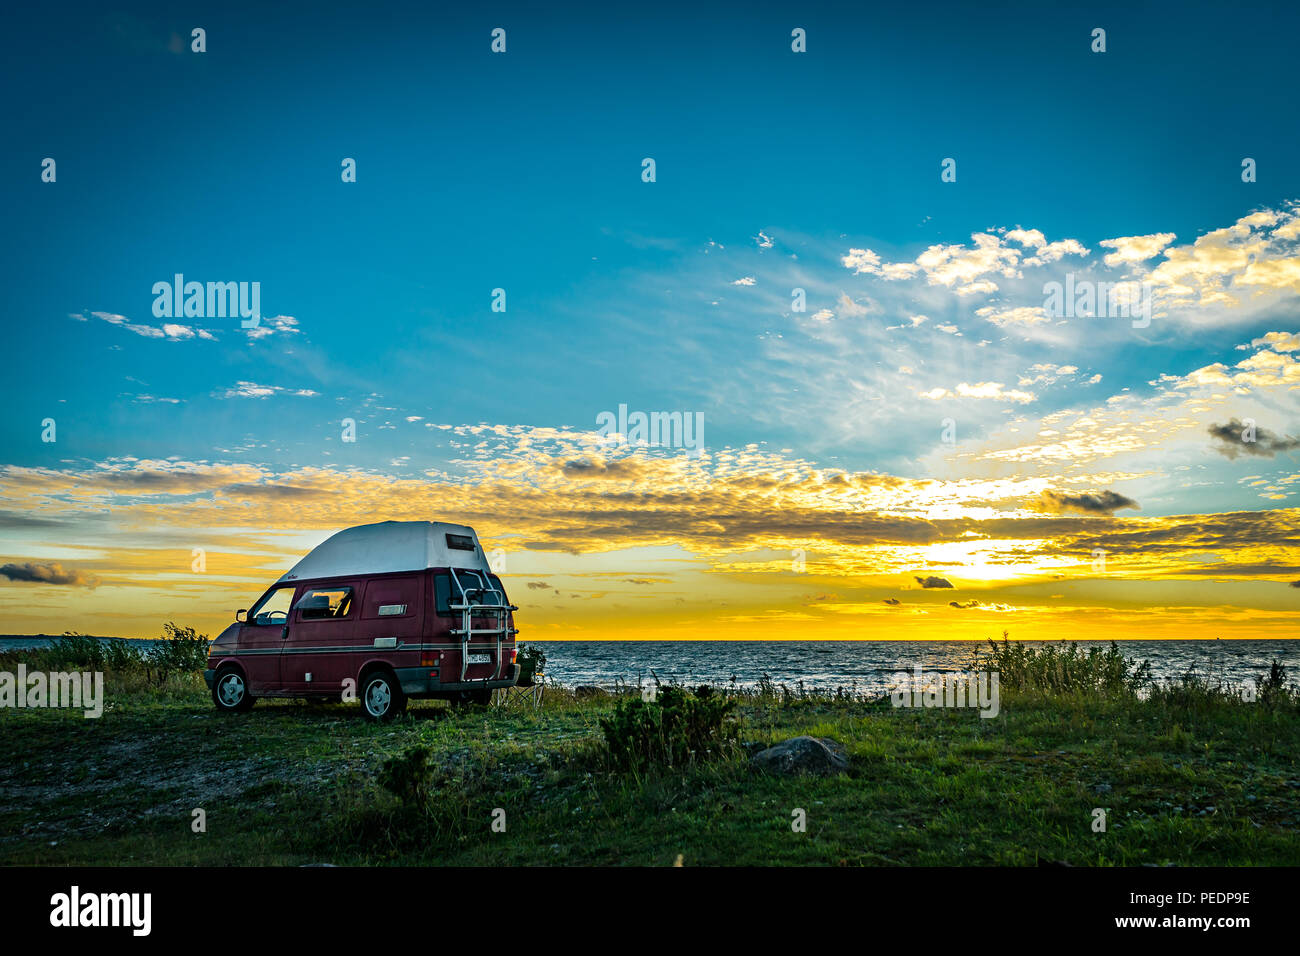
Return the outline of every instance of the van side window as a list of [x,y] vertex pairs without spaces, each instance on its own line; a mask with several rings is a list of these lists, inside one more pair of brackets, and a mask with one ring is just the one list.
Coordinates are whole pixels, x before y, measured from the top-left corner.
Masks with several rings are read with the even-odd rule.
[[498,599],[505,604],[510,603],[503,584],[498,576],[494,574],[489,574],[488,577],[490,582],[490,586],[498,591],[500,595],[493,595],[493,599]]
[[299,621],[338,619],[347,617],[350,612],[352,603],[352,588],[344,586],[307,590],[294,607],[299,613]]
[[366,586],[362,618],[367,619],[410,616],[416,613],[419,579],[412,577],[370,580]]
[[282,625],[286,623],[296,585],[289,585],[272,590],[265,598],[254,607],[249,615],[249,620],[258,625]]

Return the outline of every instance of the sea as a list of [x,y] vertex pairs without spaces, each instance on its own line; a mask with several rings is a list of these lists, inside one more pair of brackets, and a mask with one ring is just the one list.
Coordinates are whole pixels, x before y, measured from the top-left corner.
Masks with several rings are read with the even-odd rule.
[[[953,673],[970,669],[974,652],[989,645],[970,641],[752,641],[533,641],[546,655],[545,675],[549,681],[570,687],[586,685],[606,688],[652,682],[754,688],[764,679],[791,689],[879,694],[888,690],[894,674],[921,666],[924,673]],[[1288,683],[1300,680],[1300,639],[1286,640],[1130,640],[1116,642],[1126,657],[1150,661],[1153,676],[1159,680],[1176,679],[1189,672],[1238,686],[1252,684],[1277,659],[1287,666]],[[45,636],[0,636],[0,651],[43,646],[53,639]],[[1076,641],[1081,650],[1109,647],[1109,642]],[[1023,641],[1026,646],[1042,646],[1048,642]]]
[[[988,642],[958,641],[536,641],[546,654],[545,677],[564,686],[588,685],[606,687],[620,683],[634,685],[658,679],[660,683],[731,685],[753,689],[764,677],[776,685],[822,691],[840,689],[861,694],[885,693],[896,673],[921,666],[924,673],[951,673],[970,670],[975,650],[988,648]],[[1271,660],[1280,659],[1287,667],[1288,682],[1300,681],[1300,639],[1296,640],[1133,640],[1116,642],[1126,657],[1150,661],[1152,676],[1163,682],[1191,672],[1240,687],[1269,671]],[[1109,642],[1077,641],[1080,650],[1109,647]],[[1022,641],[1027,646],[1043,646],[1050,642]]]

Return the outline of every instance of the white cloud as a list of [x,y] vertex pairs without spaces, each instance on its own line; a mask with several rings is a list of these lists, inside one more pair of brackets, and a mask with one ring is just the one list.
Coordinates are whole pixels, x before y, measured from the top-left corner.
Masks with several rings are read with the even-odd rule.
[[1059,366],[1051,363],[1036,363],[1031,365],[1029,371],[1036,374],[1022,375],[1018,380],[1018,384],[1023,387],[1032,386],[1038,384],[1053,384],[1063,378],[1072,378],[1077,376],[1079,370],[1076,366],[1070,365]]
[[851,298],[846,294],[841,294],[837,301],[840,314],[846,317],[862,317],[870,314],[873,310],[872,306],[858,303]]
[[957,287],[955,291],[958,296],[965,296],[975,294],[987,294],[997,291],[999,287],[996,283],[989,279],[983,279]]
[[[142,337],[159,339],[164,338],[166,334],[162,329],[151,326],[133,323],[124,315],[96,311],[92,311],[90,315],[108,323],[131,332]],[[73,316],[81,321],[85,321],[84,317]]]
[[[1279,332],[1267,332],[1263,337],[1257,338],[1250,343],[1250,347],[1267,346],[1279,352],[1288,352],[1300,350],[1300,333]],[[1244,349],[1248,346],[1238,346],[1238,349]]]
[[[853,247],[841,259],[841,264],[859,274],[876,275],[888,280],[901,280],[924,274],[929,284],[946,286],[962,296],[995,292],[999,285],[990,277],[1021,278],[1021,266],[1041,266],[1058,260],[1067,255],[1087,256],[1090,251],[1074,238],[1050,243],[1040,230],[1015,229],[1008,232],[1005,238],[993,233],[976,233],[971,236],[972,244],[938,244],[930,246],[911,263],[885,263],[874,250]],[[1034,253],[1026,258],[1026,250]]]
[[246,381],[241,381],[215,396],[221,398],[265,398],[275,395],[289,395],[303,397],[311,397],[318,396],[318,392],[308,389],[293,389],[279,386],[263,385]]
[[997,382],[983,382],[972,384],[963,382],[958,385],[955,391],[940,387],[936,387],[927,392],[919,393],[920,397],[934,400],[957,397],[979,399],[992,399],[1010,401],[1022,404],[1026,404],[1036,400],[1036,396],[1029,392],[1013,389],[1007,389],[1004,384]]
[[250,340],[258,340],[278,333],[287,335],[300,334],[299,322],[295,317],[286,315],[279,315],[271,317],[263,317],[255,328],[242,329]]
[[851,248],[847,254],[841,257],[841,261],[844,266],[851,269],[858,274],[879,274],[881,262],[880,256],[871,250]]
[[1164,261],[1140,276],[1154,285],[1165,309],[1216,308],[1215,318],[1235,311],[1245,317],[1244,302],[1275,302],[1277,293],[1300,294],[1300,245],[1297,241],[1300,206],[1293,204],[1284,212],[1266,210],[1242,217],[1231,226],[1211,231],[1189,244],[1170,246],[1164,250]]
[[1130,265],[1146,261],[1161,253],[1177,236],[1173,233],[1158,233],[1149,235],[1122,237],[1101,241],[1100,246],[1116,250],[1104,256],[1104,261],[1107,266]]
[[1021,306],[1009,308],[999,308],[991,306],[987,306],[976,310],[976,315],[986,319],[998,327],[1019,326],[1049,322],[1049,316],[1045,308],[1041,306]]
[[83,322],[88,321],[88,317],[93,317],[144,338],[177,342],[198,339],[209,341],[219,341],[209,330],[196,326],[189,326],[178,323],[165,323],[160,327],[132,322],[128,317],[118,314],[99,311],[93,311],[86,314],[70,314],[70,318]]

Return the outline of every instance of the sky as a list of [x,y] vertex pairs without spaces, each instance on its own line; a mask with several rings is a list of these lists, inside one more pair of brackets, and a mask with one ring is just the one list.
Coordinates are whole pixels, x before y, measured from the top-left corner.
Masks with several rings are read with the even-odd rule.
[[[1006,3],[998,6],[664,5],[628,10],[509,4],[460,13],[416,5],[132,5],[11,13],[3,40],[4,368],[9,413],[0,417],[0,632],[155,636],[168,619],[216,633],[313,545],[343,527],[386,519],[468,522],[502,563],[524,639],[847,639],[1293,637],[1300,632],[1300,125],[1295,122],[1293,44],[1300,13],[1285,6]],[[260,319],[166,313],[155,287],[183,281],[258,284]],[[635,413],[678,413],[696,429],[663,442],[634,433]],[[1051,287],[1121,286],[1120,297],[1058,309]]]

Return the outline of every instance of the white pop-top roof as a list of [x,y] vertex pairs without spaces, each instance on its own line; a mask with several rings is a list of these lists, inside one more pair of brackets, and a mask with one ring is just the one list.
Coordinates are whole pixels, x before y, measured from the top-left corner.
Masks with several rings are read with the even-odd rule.
[[[439,522],[417,521],[386,521],[344,529],[336,533],[312,550],[279,579],[279,583],[301,580],[419,570],[440,567],[469,568],[488,571],[489,567],[475,532],[468,526]],[[453,547],[449,542],[448,535],[471,539],[474,550]]]

